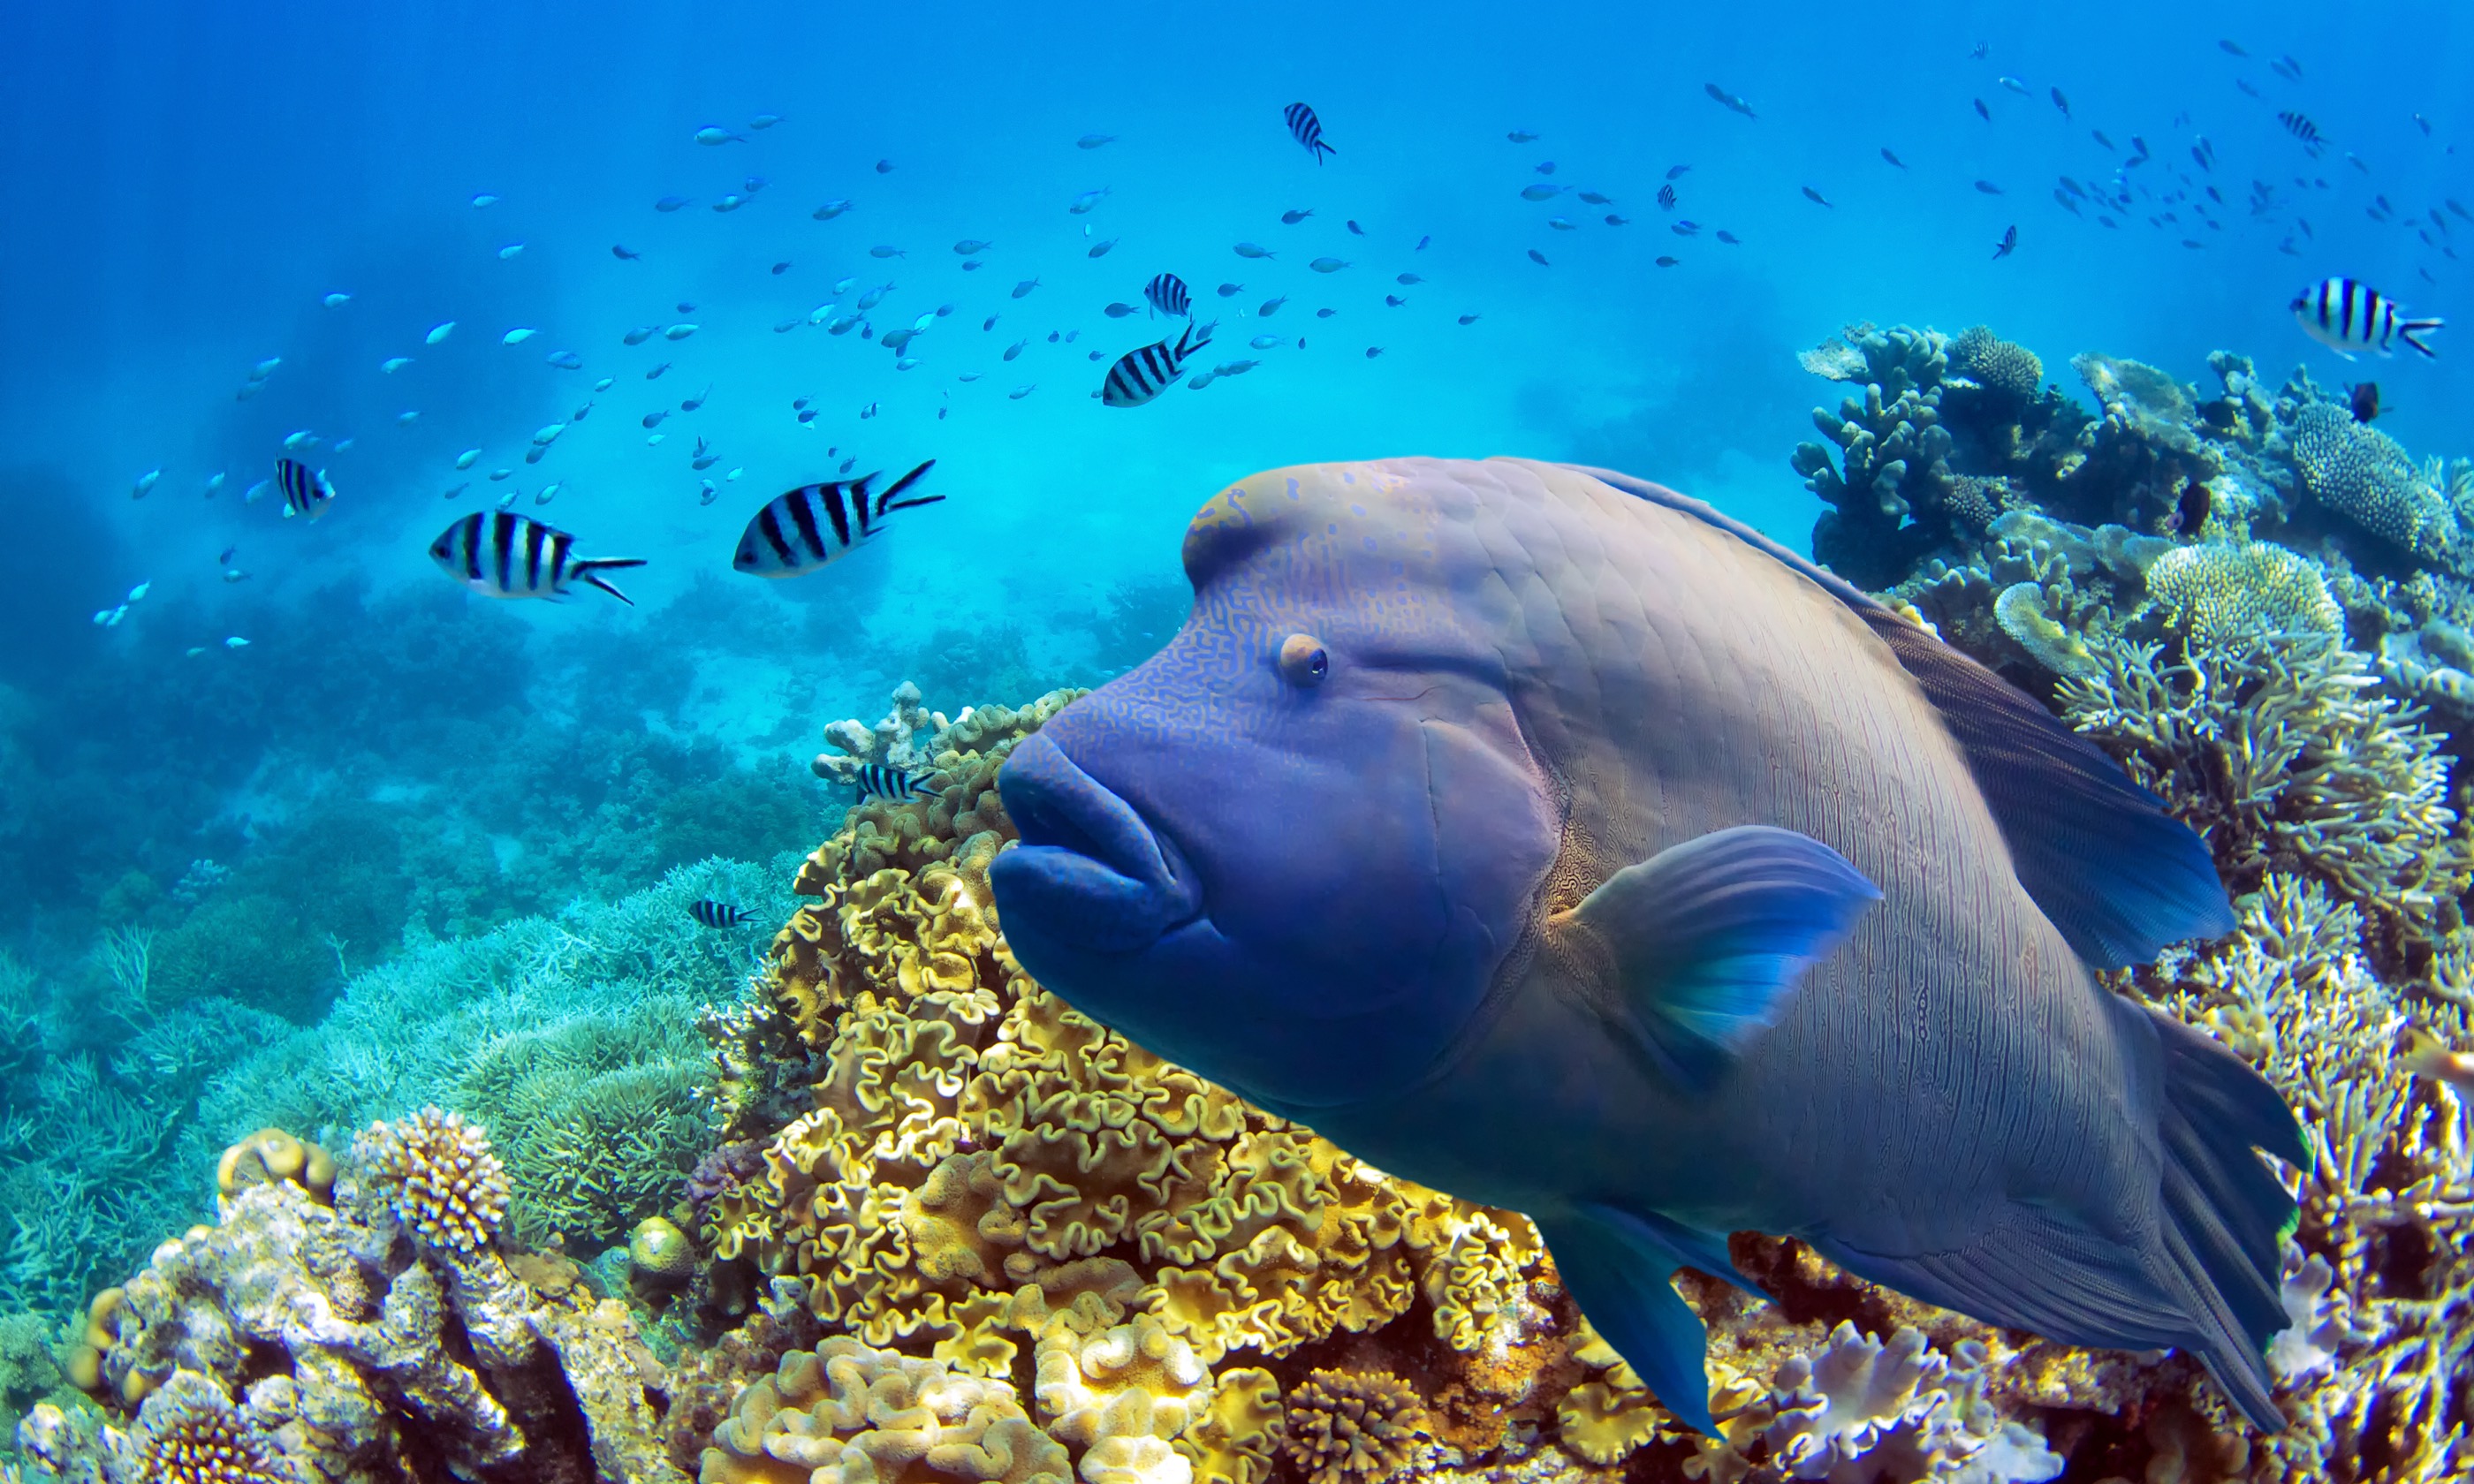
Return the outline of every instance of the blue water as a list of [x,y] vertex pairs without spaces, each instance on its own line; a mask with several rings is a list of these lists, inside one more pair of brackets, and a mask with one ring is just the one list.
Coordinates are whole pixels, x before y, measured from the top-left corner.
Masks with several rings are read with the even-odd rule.
[[[2377,374],[2393,410],[2381,424],[2420,454],[2471,452],[2474,221],[2433,209],[2474,199],[2474,27],[2453,7],[2395,5],[2374,25],[2333,25],[2327,7],[1912,6],[1868,17],[1837,7],[1390,6],[200,5],[21,8],[0,73],[0,281],[9,291],[0,340],[0,945],[20,974],[12,1117],[49,1057],[110,1061],[186,995],[310,1025],[350,975],[426,943],[637,891],[709,856],[760,863],[820,839],[841,807],[805,767],[827,720],[877,714],[904,678],[944,710],[1101,679],[1136,661],[1178,620],[1176,541],[1191,511],[1226,480],[1282,463],[1408,453],[1577,458],[1676,484],[1804,548],[1817,506],[1785,464],[1829,388],[1794,356],[1852,321],[1994,328],[2035,348],[2067,391],[2071,354],[2097,348],[2202,381],[2219,347],[2333,383]],[[850,458],[893,472],[933,457],[937,503],[823,574],[771,586],[730,571],[730,550],[758,505]],[[445,524],[509,492],[595,555],[647,558],[618,602],[495,603],[449,584],[424,554]],[[1256,369],[1128,411],[1093,399],[1109,361],[1166,331],[1162,321],[1103,317],[1163,269],[1183,275],[1220,337],[1201,365],[1253,358]],[[2304,284],[2343,273],[2463,324],[2439,356],[2347,366],[2302,336],[2284,306]],[[2136,134],[2155,156],[2125,179],[2147,194],[2219,187],[2217,227],[2146,199],[2112,230],[2053,203],[2056,177],[2109,180]],[[342,493],[314,525],[243,497],[300,429]],[[918,367],[807,316],[887,281],[876,329],[952,305],[910,348]],[[153,933],[156,1005],[112,1008],[105,933]],[[1294,100],[1312,102],[1338,155],[1318,165],[1280,123]],[[29,1279],[20,1238],[12,1294],[53,1304],[75,1283]],[[2274,118],[2303,110],[2332,144],[2315,160]],[[695,335],[624,347],[629,327],[682,323]],[[98,1199],[12,1184],[6,1205]],[[537,428],[570,422],[539,465],[521,462]],[[135,1119],[195,1120],[179,1096]]]

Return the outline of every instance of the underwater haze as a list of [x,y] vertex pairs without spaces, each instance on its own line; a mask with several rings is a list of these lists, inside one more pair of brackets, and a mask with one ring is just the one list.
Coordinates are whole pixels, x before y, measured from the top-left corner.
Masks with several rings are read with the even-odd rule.
[[[2474,1469],[2474,936],[2461,736],[2474,711],[2474,17],[2455,7],[2124,6],[1123,5],[103,4],[18,12],[0,70],[0,1478],[127,1481],[244,1457],[207,1479],[931,1479],[1104,1484],[1385,1484],[1418,1478],[2443,1480]],[[2160,1070],[2092,1100],[2142,1126],[2139,1210],[2169,1208],[2223,1288],[2190,1330],[2060,1319],[1868,1269],[1817,1219],[1661,1238],[1708,1360],[1654,1363],[1554,1220],[1265,1110],[1048,978],[1060,938],[1003,937],[1000,853],[1090,845],[1060,814],[1020,828],[996,779],[1018,743],[1029,786],[1132,820],[1080,743],[1171,676],[1211,560],[1198,509],[1263,470],[1415,458],[1582,466],[1681,491],[1783,592],[1923,630],[2072,750],[2155,804],[2206,890],[2113,957],[2062,925],[2071,993],[2097,985],[2230,1049],[2299,1119],[2307,1161],[2233,1113],[2185,1189]],[[1289,831],[1232,875],[1372,891],[1376,836],[1201,747],[1191,787]],[[2027,918],[2068,922],[2016,837],[1982,855]],[[1749,580],[1674,621],[1792,634]],[[1633,862],[1589,858],[1513,894],[1542,914]],[[2200,1209],[2254,1178],[2251,1150],[2299,1209]],[[1389,799],[1371,750],[1326,760],[1352,799]],[[1365,463],[1388,495],[1429,476]]]

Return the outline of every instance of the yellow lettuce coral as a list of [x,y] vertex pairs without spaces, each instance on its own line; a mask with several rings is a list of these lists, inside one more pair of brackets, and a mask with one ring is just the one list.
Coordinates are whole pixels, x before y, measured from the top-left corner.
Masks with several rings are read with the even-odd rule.
[[1065,1448],[1031,1423],[1010,1384],[955,1374],[939,1362],[872,1349],[843,1335],[827,1339],[813,1351],[785,1354],[775,1374],[742,1390],[700,1459],[698,1484],[809,1484],[813,1477],[861,1484],[1065,1484],[1069,1458]]

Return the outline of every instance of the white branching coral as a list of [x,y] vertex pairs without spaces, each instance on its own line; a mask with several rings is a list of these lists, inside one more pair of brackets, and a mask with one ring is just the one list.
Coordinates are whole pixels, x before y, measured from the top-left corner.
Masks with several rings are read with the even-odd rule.
[[492,1244],[504,1216],[509,1192],[504,1170],[481,1129],[433,1106],[399,1122],[376,1121],[355,1139],[354,1154],[406,1230],[426,1244],[467,1254]]

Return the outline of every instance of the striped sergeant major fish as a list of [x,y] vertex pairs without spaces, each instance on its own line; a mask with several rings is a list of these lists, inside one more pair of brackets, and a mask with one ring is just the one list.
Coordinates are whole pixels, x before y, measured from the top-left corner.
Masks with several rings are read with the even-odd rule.
[[725,929],[737,926],[750,920],[753,914],[738,906],[705,898],[692,902],[687,910],[693,920],[707,928]]
[[1325,155],[1336,154],[1336,149],[1323,139],[1321,123],[1314,109],[1304,102],[1289,105],[1284,110],[1284,118],[1292,136],[1321,163]]
[[631,599],[598,574],[605,570],[643,566],[644,559],[572,559],[573,537],[541,522],[503,509],[488,513],[475,512],[453,522],[431,545],[428,551],[439,566],[456,581],[488,596],[499,598],[561,598],[579,581],[634,607]]
[[1164,272],[1154,276],[1147,285],[1144,292],[1146,299],[1160,313],[1174,317],[1191,317],[1191,301],[1188,288],[1175,274]]
[[312,471],[307,466],[294,459],[284,458],[278,460],[278,483],[284,499],[284,516],[304,515],[314,522],[337,493],[324,471]]
[[931,785],[932,775],[871,762],[860,764],[852,779],[860,799],[898,802],[913,798],[925,797],[935,791]]
[[1105,378],[1101,397],[1104,406],[1132,407],[1143,405],[1176,383],[1187,359],[1208,345],[1216,323],[1197,327],[1190,323],[1173,346],[1166,339],[1127,353],[1112,366]]
[[2417,337],[2442,326],[2440,318],[2403,319],[2397,304],[2369,286],[2345,277],[2331,277],[2298,295],[2288,306],[2307,334],[2348,359],[2359,349],[2388,356],[2392,340],[2399,340],[2434,359],[2437,351]]
[[932,459],[916,467],[880,493],[871,495],[868,487],[878,471],[850,482],[826,482],[801,486],[774,499],[761,509],[742,533],[733,562],[735,570],[770,579],[791,578],[818,570],[878,535],[891,512],[942,501],[945,495],[901,497],[934,466]]

